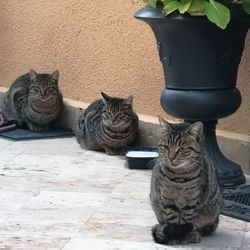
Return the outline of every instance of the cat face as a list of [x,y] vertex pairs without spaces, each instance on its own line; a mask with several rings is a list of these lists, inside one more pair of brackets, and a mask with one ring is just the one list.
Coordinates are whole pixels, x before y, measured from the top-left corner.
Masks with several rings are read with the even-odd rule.
[[59,93],[58,84],[59,73],[56,69],[51,75],[41,74],[37,74],[34,70],[30,70],[30,79],[31,83],[30,87],[29,96],[30,101],[39,102],[39,104],[46,103],[48,104],[51,103],[57,99]]
[[173,169],[177,169],[184,168],[187,166],[192,166],[196,160],[199,160],[201,156],[202,141],[203,131],[203,125],[201,122],[197,122],[189,126],[181,126],[170,124],[163,119],[159,118],[160,121],[161,133],[162,134],[159,146],[160,157],[163,163],[168,167]]
[[102,110],[102,120],[105,125],[111,128],[120,130],[121,129],[125,129],[129,127],[132,121],[133,117],[133,112],[132,105],[133,97],[131,96],[126,99],[110,97],[104,93],[102,92],[101,92],[103,99],[104,104],[105,104]]

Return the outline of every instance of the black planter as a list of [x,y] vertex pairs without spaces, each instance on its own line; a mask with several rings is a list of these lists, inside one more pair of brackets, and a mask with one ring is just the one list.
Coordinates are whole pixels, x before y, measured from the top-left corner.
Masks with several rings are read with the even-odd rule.
[[177,13],[165,17],[160,8],[155,9],[148,7],[143,8],[136,13],[135,17],[149,24],[155,35],[159,52],[159,56],[163,66],[165,81],[165,88],[162,93],[161,98],[161,104],[164,110],[169,114],[175,117],[183,119],[190,123],[199,120],[204,122],[207,149],[214,161],[218,172],[219,179],[222,185],[229,186],[241,184],[245,182],[245,178],[239,165],[227,159],[221,152],[218,146],[215,133],[216,124],[218,119],[231,115],[238,109],[241,103],[241,96],[239,91],[236,86],[238,68],[244,47],[245,38],[249,28],[250,16],[244,13],[240,5],[231,10],[231,21],[226,29],[222,30],[207,20],[206,17],[193,17],[189,15],[181,15]]

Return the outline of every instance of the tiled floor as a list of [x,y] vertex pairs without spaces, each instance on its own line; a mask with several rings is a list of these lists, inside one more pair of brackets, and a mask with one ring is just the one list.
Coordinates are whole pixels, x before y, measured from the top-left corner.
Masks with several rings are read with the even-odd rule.
[[61,139],[40,140],[16,142],[0,139],[1,154],[0,152],[0,249],[11,250],[17,249],[28,250],[54,250],[58,249],[69,250],[115,250],[120,249],[124,250],[199,249],[239,249],[250,250],[250,223],[236,220],[222,216],[218,230],[213,236],[203,238],[202,243],[185,246],[169,247],[153,243],[149,228],[157,222],[151,209],[148,198],[151,172],[125,169],[125,163],[124,158],[81,150],[74,138]]

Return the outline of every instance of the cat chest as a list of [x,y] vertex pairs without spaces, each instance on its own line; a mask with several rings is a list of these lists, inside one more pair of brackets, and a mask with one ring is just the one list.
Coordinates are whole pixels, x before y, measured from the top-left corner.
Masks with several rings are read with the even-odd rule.
[[183,185],[176,185],[172,186],[166,186],[162,188],[161,192],[162,202],[167,204],[164,205],[172,204],[170,205],[174,205],[179,209],[181,209],[188,206],[194,206],[198,201],[200,192],[198,187],[193,185],[189,186]]

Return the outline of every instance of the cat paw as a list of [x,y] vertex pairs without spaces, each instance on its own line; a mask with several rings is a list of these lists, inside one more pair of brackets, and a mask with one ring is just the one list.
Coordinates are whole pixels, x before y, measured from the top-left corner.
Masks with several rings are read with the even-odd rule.
[[201,237],[202,239],[201,234],[201,233],[197,231],[192,231],[189,235],[188,239],[189,243],[197,243],[201,242]]
[[108,155],[120,155],[120,151],[116,150],[109,149],[105,149],[105,153]]
[[39,126],[32,124],[27,124],[30,131],[37,132],[45,132],[49,130],[49,126]]
[[166,225],[156,224],[157,225],[153,226],[152,231],[151,229],[152,235],[153,237],[155,242],[161,244],[166,244],[166,239],[165,228],[167,227]]

